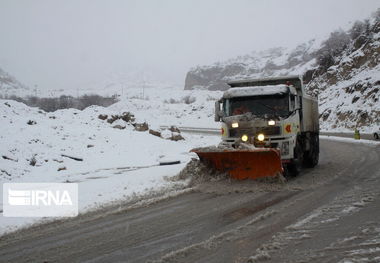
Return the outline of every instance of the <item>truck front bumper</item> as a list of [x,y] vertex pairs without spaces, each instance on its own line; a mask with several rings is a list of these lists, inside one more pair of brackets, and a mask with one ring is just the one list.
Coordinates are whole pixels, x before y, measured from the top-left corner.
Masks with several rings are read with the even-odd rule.
[[[252,142],[248,142],[258,148],[272,148],[277,149],[281,152],[281,158],[285,163],[287,159],[288,160],[293,159],[294,155],[293,151],[295,144],[295,136],[275,136],[271,137],[267,137],[263,142],[260,142],[256,140]],[[235,148],[240,142],[241,144],[241,139],[239,138],[227,137],[229,138],[223,138],[223,140],[221,144],[228,147],[233,147]]]

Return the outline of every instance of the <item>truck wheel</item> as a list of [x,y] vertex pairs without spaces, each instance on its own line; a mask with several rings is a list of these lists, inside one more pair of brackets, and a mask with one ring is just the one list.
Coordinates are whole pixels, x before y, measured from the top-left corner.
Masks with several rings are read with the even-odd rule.
[[304,166],[309,168],[313,168],[314,167],[318,164],[319,160],[319,136],[317,135],[312,137],[311,148],[311,149],[304,158]]
[[295,176],[299,174],[302,168],[303,162],[303,153],[301,145],[298,141],[297,144],[294,150],[294,158],[287,166],[287,174],[291,176]]
[[374,133],[374,138],[375,140],[379,140],[379,135],[376,133]]

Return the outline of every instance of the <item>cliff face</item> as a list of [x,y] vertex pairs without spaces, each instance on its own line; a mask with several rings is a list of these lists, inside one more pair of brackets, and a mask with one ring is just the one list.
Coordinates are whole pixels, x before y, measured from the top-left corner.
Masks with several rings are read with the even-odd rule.
[[198,67],[190,70],[186,78],[185,89],[197,89],[224,90],[228,88],[226,82],[236,79],[253,78],[299,74],[303,76],[307,92],[319,97],[319,105],[321,128],[325,130],[351,130],[358,128],[370,132],[380,125],[380,104],[379,100],[380,76],[380,9],[370,19],[363,21],[357,21],[348,32],[340,30],[334,32],[325,40],[321,42],[314,40],[298,46],[294,49],[275,48],[260,52],[254,52],[248,55],[208,66]]
[[[333,57],[333,60],[326,69],[322,64],[314,71],[312,80],[308,83],[307,87],[310,92],[319,95],[320,117],[322,128],[327,129],[337,129],[353,130],[354,128],[365,129],[369,131],[373,130],[380,126],[380,103],[379,99],[380,81],[380,24],[379,17],[375,17],[371,21],[367,21],[363,31],[353,37],[345,46],[340,53]],[[353,32],[351,29],[351,36]]]
[[212,65],[193,68],[187,74],[185,84],[185,90],[194,89],[225,90],[229,87],[225,83],[235,79],[248,78],[254,78],[294,74],[301,74],[308,69],[315,67],[316,63],[315,51],[316,41],[312,40],[307,43],[298,46],[294,49],[289,49],[278,47],[259,52],[253,52],[247,56],[242,56],[223,62],[219,62]]

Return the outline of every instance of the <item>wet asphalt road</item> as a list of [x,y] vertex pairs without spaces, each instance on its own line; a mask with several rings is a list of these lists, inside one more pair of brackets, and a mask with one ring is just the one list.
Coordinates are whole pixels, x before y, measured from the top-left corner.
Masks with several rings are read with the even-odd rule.
[[313,169],[304,170],[300,176],[291,179],[284,185],[265,186],[261,191],[257,190],[260,185],[246,181],[241,189],[242,182],[223,182],[213,183],[194,191],[140,208],[128,209],[128,205],[116,211],[112,208],[79,217],[72,220],[52,223],[17,232],[0,238],[0,262],[180,262],[262,262],[338,262],[345,259],[358,260],[365,257],[371,262],[380,262],[380,145],[365,145],[321,140],[321,151],[320,164]]

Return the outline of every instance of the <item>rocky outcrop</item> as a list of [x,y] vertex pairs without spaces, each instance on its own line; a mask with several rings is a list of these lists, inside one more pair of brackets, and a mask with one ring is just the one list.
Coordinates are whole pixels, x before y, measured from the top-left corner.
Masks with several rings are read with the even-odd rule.
[[316,56],[314,48],[316,41],[312,40],[307,43],[298,46],[294,49],[278,48],[273,48],[259,52],[253,52],[248,55],[239,57],[223,62],[214,64],[210,66],[197,67],[190,70],[187,74],[185,82],[185,90],[197,89],[220,90],[225,90],[229,88],[227,82],[235,79],[244,78],[256,78],[268,76],[277,76],[282,75],[297,74],[315,66],[315,58]]
[[380,124],[380,104],[379,100],[380,94],[380,21],[380,15],[372,17],[369,21],[362,22],[365,26],[359,31],[354,32],[355,25],[347,34],[351,34],[351,39],[341,51],[333,57],[331,64],[325,70],[322,65],[314,71],[312,80],[308,83],[307,88],[309,92],[319,96],[319,103],[321,126],[324,129],[342,129],[353,130],[356,128],[369,131],[376,129]]

